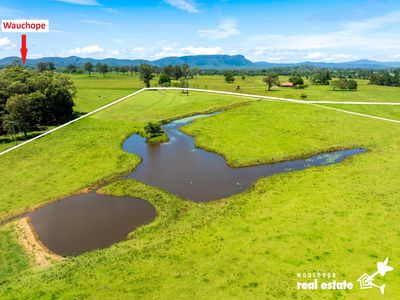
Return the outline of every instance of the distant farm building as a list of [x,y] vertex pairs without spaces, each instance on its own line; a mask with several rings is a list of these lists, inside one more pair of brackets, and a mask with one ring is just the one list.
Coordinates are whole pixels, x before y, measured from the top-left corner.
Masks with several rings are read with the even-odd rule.
[[279,85],[282,87],[294,87],[294,84],[291,82],[284,82]]

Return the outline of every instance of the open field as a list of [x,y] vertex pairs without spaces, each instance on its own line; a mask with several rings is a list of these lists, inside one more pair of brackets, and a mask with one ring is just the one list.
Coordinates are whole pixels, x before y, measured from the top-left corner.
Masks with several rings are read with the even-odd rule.
[[[223,76],[218,75],[212,76],[206,76],[200,75],[189,81],[191,87],[217,90],[241,93],[245,93],[278,97],[297,99],[301,99],[302,93],[306,94],[308,100],[352,101],[385,102],[400,102],[400,88],[369,85],[367,80],[357,80],[359,85],[358,91],[333,91],[330,86],[311,85],[306,81],[309,86],[304,89],[299,89],[275,87],[271,91],[267,91],[265,84],[262,81],[262,76],[247,76],[245,80],[236,75],[234,83],[226,83]],[[74,109],[78,114],[86,113],[112,102],[144,87],[144,85],[139,79],[138,74],[123,74],[109,73],[104,77],[97,73],[93,73],[91,77],[86,74],[70,74],[78,90]],[[389,108],[351,107],[346,106],[345,109],[369,113],[373,112],[379,116],[388,117],[394,117],[398,115],[399,108],[395,107]],[[0,138],[0,152],[15,145],[10,136]],[[153,86],[158,86],[157,82],[158,78],[154,78],[151,84]],[[281,82],[287,81],[288,77],[284,76],[280,76]],[[240,84],[241,90],[234,89]]]
[[[304,89],[299,89],[275,87],[270,91],[267,91],[266,85],[262,80],[263,76],[246,76],[246,80],[242,80],[240,76],[235,76],[235,83],[226,83],[222,75],[199,75],[188,81],[190,87],[244,93],[297,99],[301,99],[301,94],[305,92],[308,100],[356,101],[381,102],[400,102],[400,88],[372,85],[368,84],[368,80],[363,80],[357,79],[358,87],[358,91],[333,91],[331,86],[312,85],[308,80],[304,78],[308,87]],[[84,87],[84,89],[107,89],[111,90],[120,89],[128,89],[132,88],[137,89],[143,88],[144,84],[140,81],[137,74],[129,75],[131,74],[118,74],[113,73],[107,74],[104,79],[102,75],[94,74],[90,79],[87,74],[77,75],[70,75],[80,90]],[[158,86],[157,77],[151,81],[151,86]],[[288,76],[280,76],[280,81],[284,82],[288,80]],[[234,89],[240,85],[240,90]]]
[[129,75],[123,75],[110,74],[103,78],[103,76],[95,73],[90,77],[87,75],[73,75],[71,76],[77,88],[78,92],[75,102],[75,111],[82,113],[86,113],[120,98],[129,94],[141,88],[141,85],[139,79],[136,75],[132,77]]
[[[262,82],[262,76],[247,76],[245,80],[236,75],[234,83],[226,83],[223,76],[196,76],[194,79],[189,81],[190,86],[194,88],[203,88],[216,90],[220,90],[270,96],[297,99],[301,99],[301,94],[307,94],[307,100],[321,100],[344,101],[359,101],[382,102],[400,102],[400,89],[395,87],[388,87],[372,85],[368,85],[368,80],[357,80],[358,84],[358,91],[333,91],[332,86],[311,85],[307,79],[304,83],[310,85],[304,89],[299,89],[275,87],[268,91],[264,82]],[[285,82],[289,78],[285,76],[280,76],[280,81]],[[240,90],[235,90],[236,86],[240,86]]]
[[[356,281],[361,274],[374,272],[376,264],[387,256],[394,262],[399,261],[399,202],[400,125],[349,115],[309,105],[260,101],[252,101],[214,116],[198,120],[184,129],[195,136],[198,145],[224,155],[231,165],[240,166],[304,156],[329,149],[362,146],[368,148],[369,152],[351,158],[340,164],[279,175],[259,180],[250,190],[224,200],[200,204],[187,201],[132,180],[118,180],[103,188],[106,193],[138,197],[149,201],[157,208],[158,216],[155,221],[133,233],[130,239],[109,248],[62,261],[47,269],[27,268],[24,255],[16,243],[11,227],[0,229],[0,238],[6,246],[0,248],[1,262],[15,266],[15,277],[9,271],[0,283],[0,298],[51,298],[72,299],[90,298],[124,299],[129,298],[148,299],[195,298],[222,299],[233,298],[248,299],[290,298],[331,299],[376,299],[379,295],[378,289],[328,292],[296,290],[296,272],[336,272],[338,280]],[[121,151],[121,144],[128,135],[139,130],[147,122],[218,109],[224,106],[250,101],[245,98],[195,93],[188,96],[173,92],[145,92],[139,95],[0,158],[3,169],[0,190],[0,219],[89,186],[102,178],[125,171],[137,165],[139,158]],[[393,271],[379,281],[387,283],[385,298],[394,299],[400,292],[400,274]],[[10,256],[10,248],[16,248],[16,255]]]

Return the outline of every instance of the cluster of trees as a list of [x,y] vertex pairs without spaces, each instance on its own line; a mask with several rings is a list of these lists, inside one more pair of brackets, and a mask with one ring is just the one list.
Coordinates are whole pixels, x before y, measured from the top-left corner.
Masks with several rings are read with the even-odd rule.
[[54,64],[55,63],[49,62],[41,62],[37,64],[38,71],[42,73],[43,72],[48,71],[52,71],[56,70],[56,68]]
[[[136,66],[108,66],[107,64],[103,63],[99,63],[95,65],[94,65],[90,62],[88,62],[83,65],[83,70],[86,71],[91,77],[92,72],[97,71],[95,72],[101,73],[105,77],[106,73],[111,72],[122,73],[124,76],[124,74],[130,72],[132,76],[134,74],[133,73],[138,71],[138,67]],[[68,65],[67,68],[68,70]]]
[[305,88],[304,81],[302,78],[303,77],[297,76],[292,76],[289,78],[289,82],[291,82],[295,88]]
[[[82,74],[85,72],[89,74],[90,77],[93,72],[97,72],[103,74],[103,76],[110,72],[123,73],[121,74],[130,73],[132,76],[134,72],[138,72],[138,66],[112,66],[108,65],[105,63],[98,63],[95,65],[90,62],[86,62],[82,67],[72,64],[70,64],[64,68],[61,68],[58,70],[64,73],[73,73]],[[38,63],[37,67],[40,71],[39,65],[43,63]],[[46,70],[50,70],[52,69],[48,69]]]
[[358,87],[357,81],[353,79],[340,78],[340,79],[330,81],[332,82],[330,83],[333,89],[334,90],[338,89],[345,90],[356,90]]
[[400,70],[396,69],[398,70],[393,70],[393,73],[388,72],[382,72],[382,74],[375,74],[370,77],[370,81],[369,82],[370,84],[386,86],[390,86],[399,87],[400,85]]
[[154,69],[154,72],[159,74],[159,79],[158,83],[162,86],[171,86],[171,79],[178,80],[181,87],[188,87],[188,80],[192,78],[199,73],[199,69],[195,68],[191,69],[187,63],[182,65],[167,65],[161,69],[157,68]]
[[328,70],[322,70],[313,75],[310,79],[310,81],[314,84],[325,85],[329,85],[329,81],[332,79],[331,72]]
[[27,70],[21,67],[12,67],[0,70],[0,134],[11,133],[13,128],[19,132],[23,132],[26,136],[29,131],[39,129],[44,126],[59,124],[72,118],[73,114],[74,98],[76,93],[76,89],[72,81],[65,75],[56,74],[51,71],[44,71],[40,73],[33,70]]

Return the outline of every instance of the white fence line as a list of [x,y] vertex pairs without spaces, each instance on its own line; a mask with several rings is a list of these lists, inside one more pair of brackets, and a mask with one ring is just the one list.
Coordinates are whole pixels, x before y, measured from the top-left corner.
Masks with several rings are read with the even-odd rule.
[[322,104],[367,105],[400,105],[400,102],[385,103],[387,102],[351,102],[329,101],[313,101],[290,99],[286,98],[274,97],[250,94],[229,92],[213,90],[190,88],[159,87],[155,87],[151,88],[144,88],[121,98],[97,109],[57,127],[43,133],[33,138],[21,143],[2,152],[0,152],[0,156],[5,154],[25,145],[43,137],[58,130],[76,122],[107,108],[138,94],[144,91],[153,90],[181,90],[197,92],[201,92],[236,96],[278,101],[294,103],[308,104],[312,104],[317,106],[323,108],[339,111],[344,113],[376,119],[398,123],[400,123],[400,120],[391,119],[353,112],[335,108],[324,106],[318,104]]
[[400,102],[370,102],[348,101],[336,101],[314,100],[299,100],[287,98],[275,97],[259,95],[242,93],[230,92],[214,90],[203,89],[191,88],[164,87],[150,87],[145,90],[180,90],[198,92],[202,92],[219,94],[230,95],[255,98],[260,99],[276,100],[279,101],[295,103],[312,104],[333,104],[356,105],[386,105],[399,106]]
[[316,104],[311,104],[311,105],[319,107],[336,111],[348,114],[365,117],[379,120],[392,122],[396,123],[400,123],[400,120],[385,118],[377,116],[366,114],[359,113],[351,111],[340,109],[322,105]]

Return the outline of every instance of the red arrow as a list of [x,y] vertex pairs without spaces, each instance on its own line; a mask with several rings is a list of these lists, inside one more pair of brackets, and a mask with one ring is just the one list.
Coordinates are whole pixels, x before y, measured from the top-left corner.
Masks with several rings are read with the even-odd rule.
[[20,53],[21,51],[22,63],[24,64],[26,63],[26,59],[28,50],[26,46],[26,35],[24,34],[22,34],[21,39],[21,46]]

